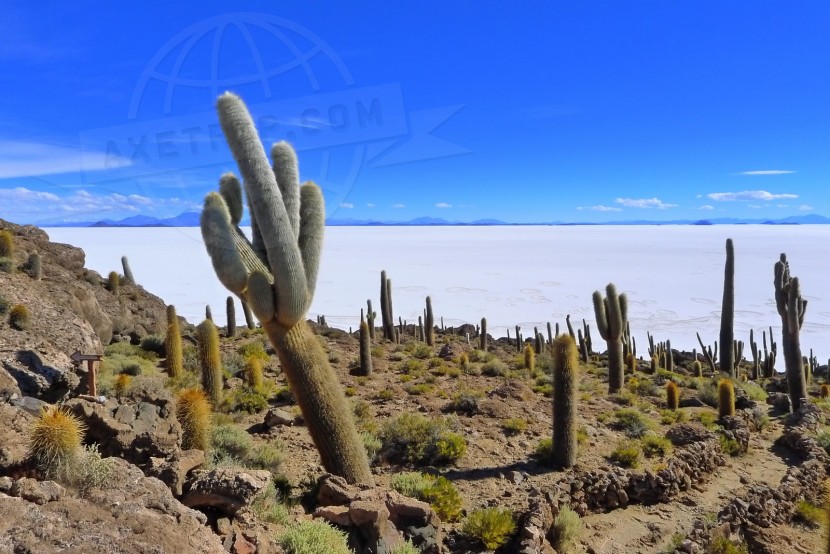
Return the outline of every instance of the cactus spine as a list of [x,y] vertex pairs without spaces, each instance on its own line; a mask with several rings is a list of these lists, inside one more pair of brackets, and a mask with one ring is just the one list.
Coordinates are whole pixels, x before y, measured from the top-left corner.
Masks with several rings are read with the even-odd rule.
[[718,388],[718,407],[719,419],[722,419],[727,416],[731,416],[735,415],[735,395],[733,382],[729,379],[723,379],[719,381]]
[[218,331],[212,321],[205,319],[197,328],[197,338],[202,376],[202,385],[214,408],[218,408],[222,398],[221,396],[223,386],[221,356]]
[[431,298],[431,297],[427,295],[426,300],[425,330],[426,332],[426,343],[430,346],[434,346],[435,342],[434,333],[434,321]]
[[179,377],[182,373],[183,369],[183,357],[181,337],[178,319],[175,308],[172,304],[167,307],[167,329],[165,341],[165,349],[166,357],[165,362],[169,377],[174,379]]
[[479,349],[485,352],[487,351],[487,322],[486,318],[482,317],[481,319],[479,341]]
[[797,410],[801,405],[802,400],[807,399],[807,385],[804,373],[802,369],[802,358],[800,342],[800,330],[804,320],[807,303],[801,296],[799,281],[798,277],[791,277],[786,256],[783,252],[775,266],[774,277],[775,297],[778,312],[782,320],[782,337],[784,352],[785,368],[792,407]]
[[227,333],[228,338],[233,338],[236,334],[236,319],[235,308],[233,298],[234,297],[228,296],[226,300]]
[[734,249],[732,239],[728,238],[726,242],[726,259],[724,271],[724,278],[720,333],[719,342],[721,346],[720,371],[733,378],[737,378],[734,356],[734,298]]
[[553,460],[554,465],[565,468],[573,466],[576,461],[577,448],[576,429],[576,406],[578,361],[575,340],[569,335],[563,335],[555,339],[553,346],[553,371],[554,375],[553,392]]
[[615,393],[622,388],[624,381],[624,373],[622,336],[627,320],[627,298],[625,294],[618,295],[614,283],[609,283],[606,288],[606,295],[604,299],[600,291],[594,292],[593,297],[594,310],[598,328],[601,336],[607,342],[609,372],[609,393]]
[[666,389],[667,405],[668,409],[674,411],[678,409],[679,407],[680,391],[678,385],[673,381],[667,381],[666,385]]
[[365,321],[361,321],[359,329],[359,375],[363,376],[367,376],[371,375],[373,371],[369,330],[368,326]]
[[[252,242],[248,241],[237,225],[241,216],[241,187],[233,175],[225,175],[220,184],[220,194],[208,194],[201,220],[202,234],[219,280],[232,292],[244,298],[250,305],[276,350],[284,373],[300,408],[325,469],[351,483],[373,484],[365,449],[356,428],[352,412],[325,352],[305,321],[316,287],[324,228],[324,201],[320,188],[311,183],[300,186],[296,155],[288,143],[276,143],[271,150],[274,166],[270,167],[250,115],[241,99],[229,93],[218,98],[218,109],[221,126],[243,176],[252,220]],[[388,324],[392,325],[391,298],[387,298]],[[389,293],[392,287],[387,282],[383,292]]]

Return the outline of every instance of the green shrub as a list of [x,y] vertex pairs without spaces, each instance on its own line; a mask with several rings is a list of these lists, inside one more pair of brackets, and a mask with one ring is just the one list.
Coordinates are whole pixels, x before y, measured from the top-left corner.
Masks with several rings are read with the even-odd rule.
[[27,329],[29,325],[31,317],[28,308],[22,304],[16,304],[11,309],[9,313],[9,323],[12,328],[21,331]]
[[624,432],[629,438],[638,438],[642,436],[653,427],[653,422],[644,415],[638,411],[633,409],[621,409],[614,412],[615,422],[614,426]]
[[281,442],[272,442],[262,444],[258,446],[251,452],[246,460],[244,460],[246,467],[267,470],[275,475],[279,472],[284,456]]
[[482,398],[483,394],[480,391],[466,390],[454,394],[450,403],[446,406],[445,411],[463,414],[470,416],[477,414],[479,411],[478,401]]
[[823,523],[827,521],[827,517],[825,511],[819,506],[813,504],[806,500],[799,500],[796,505],[794,514],[796,518],[814,528],[818,528],[822,526]]
[[824,449],[830,455],[830,429],[826,428],[818,432],[817,439],[818,445]]
[[730,438],[728,438],[724,435],[720,435],[720,444],[723,452],[733,457],[741,455],[743,452],[741,445],[738,441]]
[[258,495],[251,504],[251,508],[260,520],[270,523],[284,525],[288,523],[290,519],[290,513],[288,509],[280,500],[279,495],[273,482],[270,482],[268,486]]
[[770,421],[769,417],[763,407],[757,406],[751,410],[749,423],[752,430],[756,432],[760,432],[769,426]]
[[517,527],[511,510],[493,507],[474,511],[465,519],[463,526],[463,533],[480,541],[489,551],[498,548],[506,543]]
[[413,357],[420,359],[427,359],[433,356],[433,349],[427,345],[422,343],[414,343],[415,345],[410,352]]
[[495,377],[499,377],[507,375],[508,371],[507,365],[498,359],[493,359],[484,363],[481,367],[481,374],[486,376]]
[[347,541],[347,535],[343,532],[336,529],[322,520],[317,519],[309,521],[303,521],[291,527],[276,538],[287,554],[351,554]]
[[508,418],[501,423],[501,426],[504,432],[509,435],[513,435],[518,434],[524,431],[527,427],[527,421],[522,418]]
[[638,468],[642,452],[641,446],[638,441],[630,440],[624,440],[618,444],[614,451],[609,455],[609,460],[623,467],[632,468]]
[[646,457],[664,457],[669,455],[672,451],[672,444],[670,440],[664,437],[659,436],[655,434],[646,434],[642,439],[641,443],[642,451]]
[[394,475],[390,481],[391,488],[401,494],[409,497],[418,499],[422,497],[423,490],[427,488],[431,482],[431,477],[427,475],[417,472],[405,472]]
[[720,536],[722,537],[717,537],[711,542],[707,551],[707,554],[749,554],[746,545],[741,545],[737,546],[727,538]]
[[687,416],[686,412],[679,410],[670,410],[661,410],[660,414],[661,416],[661,423],[667,425],[672,425],[672,424],[685,422],[687,420]]
[[378,453],[382,448],[383,445],[381,441],[374,432],[366,431],[360,431],[359,434],[367,454],[367,456],[370,462],[374,461]]
[[98,446],[94,444],[84,446],[81,451],[72,469],[69,479],[70,484],[76,488],[81,496],[85,496],[92,489],[101,487],[107,483],[112,475],[114,466],[112,458],[102,458],[98,450]]
[[148,352],[152,352],[158,356],[163,357],[165,356],[165,338],[155,335],[149,335],[141,339],[140,344],[140,348]]
[[540,440],[536,447],[532,456],[541,463],[546,464],[552,464],[553,454],[553,442],[552,438],[548,437]]
[[421,550],[408,540],[404,541],[406,542],[400,543],[389,551],[389,554],[420,554]]
[[245,366],[246,362],[245,358],[236,352],[221,352],[221,363],[226,377],[232,377],[237,376],[244,377]]
[[749,398],[757,402],[766,402],[767,394],[763,387],[752,381],[738,381],[738,387],[746,393]]
[[718,408],[718,387],[716,382],[710,380],[701,384],[697,394],[698,398],[707,405],[714,408]]
[[717,419],[716,415],[708,411],[707,411],[697,413],[696,419],[705,427],[709,429],[717,428]]
[[379,391],[377,395],[377,399],[384,401],[391,400],[395,396],[393,391],[390,389],[384,389],[380,391]]
[[460,517],[463,509],[462,501],[459,492],[452,482],[442,476],[432,478],[430,483],[422,492],[421,500],[429,503],[436,512],[442,521],[449,522],[457,521]]
[[260,360],[264,363],[268,362],[270,358],[262,341],[258,339],[240,345],[237,349],[237,353],[245,359],[250,358],[256,358]]
[[231,424],[223,424],[215,426],[212,430],[211,442],[212,444],[212,455],[214,462],[232,460],[236,462],[240,465],[243,465],[245,460],[249,459],[254,447],[253,439],[247,432]]
[[400,461],[422,465],[445,464],[454,462],[466,452],[466,443],[462,436],[452,431],[453,426],[449,419],[431,419],[417,413],[403,413],[387,421],[381,430],[380,437],[383,444],[382,453],[383,457],[391,461]]
[[246,385],[239,388],[234,389],[226,395],[222,402],[222,408],[227,411],[236,412],[246,412],[252,414],[258,413],[268,408],[268,404],[267,399],[263,392]]
[[582,523],[579,515],[568,506],[564,504],[555,518],[552,530],[553,540],[553,544],[557,552],[564,554],[572,552],[581,533],[582,527]]
[[432,385],[425,383],[417,383],[419,384],[414,384],[406,388],[406,392],[411,395],[416,396],[426,394],[432,391],[433,389]]

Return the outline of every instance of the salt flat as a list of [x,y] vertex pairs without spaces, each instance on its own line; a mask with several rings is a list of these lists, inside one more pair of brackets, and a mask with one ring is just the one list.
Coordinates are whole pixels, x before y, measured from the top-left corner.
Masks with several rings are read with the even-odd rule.
[[[328,227],[318,285],[310,317],[322,313],[330,324],[346,329],[357,326],[360,310],[369,298],[379,311],[379,272],[385,268],[393,283],[395,315],[414,322],[423,311],[425,295],[431,295],[437,319],[442,316],[447,327],[487,317],[490,333],[501,337],[518,323],[528,338],[534,328],[558,321],[563,329],[566,313],[577,323],[583,318],[593,325],[592,292],[612,282],[629,296],[629,317],[640,355],[646,353],[646,330],[660,340],[671,339],[673,347],[690,350],[697,346],[695,331],[709,344],[718,339],[726,238],[731,237],[735,244],[736,264],[735,337],[748,342],[749,329],[754,329],[760,345],[760,332],[770,326],[780,335],[780,321],[773,299],[773,266],[781,252],[787,253],[792,273],[800,278],[803,296],[810,301],[801,338],[805,356],[811,347],[822,361],[830,355],[830,308],[826,286],[830,263],[830,226],[813,225],[793,226],[736,225],[732,226],[524,226],[502,227]],[[51,239],[84,248],[88,266],[104,275],[113,270],[121,271],[120,256],[127,255],[137,281],[146,289],[176,306],[179,313],[195,324],[203,318],[205,304],[211,304],[217,322],[222,322],[226,292],[215,276],[197,228],[48,228]],[[595,330],[594,342],[602,343]]]

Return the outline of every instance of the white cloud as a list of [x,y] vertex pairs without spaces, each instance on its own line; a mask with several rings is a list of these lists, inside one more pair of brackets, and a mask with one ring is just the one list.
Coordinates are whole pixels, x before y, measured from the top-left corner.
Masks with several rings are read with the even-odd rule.
[[766,201],[784,199],[791,199],[798,198],[798,195],[785,193],[781,194],[775,194],[762,190],[756,190],[754,191],[726,192],[711,193],[707,195],[708,198],[717,201]]
[[367,203],[366,206],[370,208],[372,208],[376,207],[376,204],[372,203]]
[[669,204],[662,202],[659,198],[641,199],[617,198],[616,197],[615,202],[626,207],[637,208],[651,208],[666,209],[678,206],[675,204]]
[[618,212],[623,210],[617,207],[612,207],[601,205],[594,205],[596,206],[582,207],[583,206],[577,207],[577,210],[591,210],[603,212]]
[[452,207],[451,204],[443,202],[438,202],[440,203],[436,203],[435,206],[437,208],[450,208]]
[[354,208],[354,204],[345,202],[341,202],[339,205],[340,208],[350,209]]
[[801,204],[798,209],[801,211],[812,211],[814,208],[812,206],[805,204]]
[[135,213],[148,210],[153,211],[158,205],[181,205],[182,200],[177,198],[166,200],[154,200],[148,197],[136,194],[125,195],[115,192],[109,192],[104,194],[92,193],[84,189],[79,189],[66,196],[59,196],[50,192],[33,190],[23,187],[0,189],[0,217],[14,221],[36,217],[53,219],[61,214],[86,215],[91,219],[99,219],[109,215],[126,212]]
[[40,201],[55,202],[59,201],[59,197],[52,193],[40,191],[35,191],[22,187],[17,187],[10,189],[0,189],[0,199],[4,202],[27,202]]
[[[21,141],[0,140],[0,179],[76,172],[101,170],[127,166],[132,162],[126,158],[116,158],[112,156],[86,156],[83,164],[80,147],[70,147],[51,144]],[[100,160],[90,165],[90,160]]]
[[759,209],[763,207],[762,205],[753,204],[749,204],[748,207],[754,209]]
[[785,170],[756,170],[752,171],[745,171],[740,174],[754,176],[775,175],[790,174],[795,173],[795,171]]
[[397,204],[394,204],[390,207],[397,209],[405,208],[406,207],[405,204],[399,203],[395,203]]
[[710,205],[703,205],[698,208],[698,209],[703,210],[714,210],[714,207]]

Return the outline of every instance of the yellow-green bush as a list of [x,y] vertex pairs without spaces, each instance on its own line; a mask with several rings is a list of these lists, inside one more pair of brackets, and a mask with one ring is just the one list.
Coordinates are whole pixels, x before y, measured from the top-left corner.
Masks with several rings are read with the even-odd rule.
[[351,554],[351,550],[348,546],[346,533],[336,529],[324,521],[319,519],[308,521],[303,521],[289,528],[276,538],[287,554]]
[[462,456],[466,451],[466,443],[462,436],[452,431],[453,426],[450,419],[431,419],[416,413],[403,413],[387,421],[381,430],[380,437],[383,444],[381,455],[391,461],[401,461],[415,464],[432,465],[452,463]]
[[463,526],[463,533],[480,541],[489,551],[500,547],[507,541],[517,528],[511,510],[492,507],[474,511],[465,519]]
[[623,467],[632,468],[638,468],[642,452],[641,446],[638,441],[630,440],[625,440],[620,442],[613,452],[609,456],[609,460]]
[[553,544],[557,552],[564,554],[572,553],[582,529],[582,523],[578,514],[567,505],[563,505],[556,516],[552,530]]

